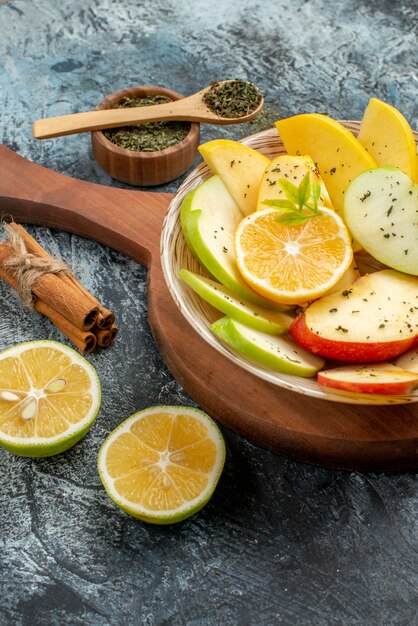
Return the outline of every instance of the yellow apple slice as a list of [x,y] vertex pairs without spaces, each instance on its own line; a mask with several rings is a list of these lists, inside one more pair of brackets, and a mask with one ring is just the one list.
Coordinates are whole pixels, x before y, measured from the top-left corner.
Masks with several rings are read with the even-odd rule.
[[298,186],[308,171],[310,176],[311,183],[318,183],[321,187],[321,194],[318,203],[329,208],[333,208],[326,188],[313,161],[310,156],[303,156],[281,155],[272,160],[267,166],[262,178],[259,190],[257,205],[256,210],[262,210],[268,207],[264,201],[285,199],[285,194],[278,181],[282,179],[286,180]]
[[256,208],[258,191],[263,174],[270,160],[259,152],[237,141],[222,139],[207,142],[199,147],[201,155],[214,174],[218,174],[244,215],[252,213]]
[[394,107],[376,98],[371,98],[364,114],[358,136],[359,141],[373,158],[378,166],[391,165],[399,168],[417,183],[418,181],[418,164],[416,154],[416,145],[412,129],[403,115]]
[[292,155],[300,155],[309,154],[318,168],[321,177],[327,189],[333,206],[336,211],[340,211],[343,207],[344,193],[350,182],[359,174],[366,170],[376,167],[376,163],[372,157],[350,131],[334,120],[322,114],[303,114],[275,122],[276,126],[287,152]]

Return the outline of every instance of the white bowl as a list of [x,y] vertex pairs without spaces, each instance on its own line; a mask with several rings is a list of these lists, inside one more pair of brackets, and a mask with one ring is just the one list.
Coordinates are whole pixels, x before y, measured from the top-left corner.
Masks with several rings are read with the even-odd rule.
[[[347,403],[376,405],[418,402],[418,391],[405,395],[387,396],[379,394],[363,394],[327,389],[319,385],[316,380],[283,374],[261,365],[229,348],[210,329],[211,323],[220,317],[220,313],[207,303],[182,281],[177,277],[181,267],[205,276],[210,276],[191,253],[182,234],[179,216],[182,202],[186,194],[211,176],[210,168],[202,162],[186,179],[178,190],[170,205],[165,219],[161,237],[161,261],[166,283],[179,309],[195,331],[201,335],[205,341],[231,361],[262,379],[295,392],[326,400]],[[276,130],[273,128],[242,139],[242,143],[258,150],[270,158],[285,153],[284,147]],[[355,134],[359,131],[359,121],[343,121],[344,125]]]

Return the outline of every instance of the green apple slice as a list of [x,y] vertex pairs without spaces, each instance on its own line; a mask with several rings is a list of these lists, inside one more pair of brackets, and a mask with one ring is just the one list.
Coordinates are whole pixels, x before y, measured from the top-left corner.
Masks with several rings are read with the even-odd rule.
[[220,177],[216,175],[210,178],[186,195],[181,206],[180,220],[184,236],[191,250],[210,274],[239,297],[259,306],[274,309],[279,309],[276,305],[254,292],[244,281],[237,267],[234,245],[234,233],[243,216]]
[[214,281],[184,269],[179,271],[179,277],[207,302],[220,311],[234,319],[250,327],[269,334],[275,335],[284,333],[289,327],[294,318],[284,313],[264,309],[236,297],[229,289]]
[[362,247],[380,262],[394,269],[409,274],[418,275],[418,185],[413,182],[411,178],[397,168],[386,166],[366,171],[355,178],[346,191],[344,205],[344,219],[350,231]]
[[273,336],[248,327],[229,317],[224,317],[211,324],[211,330],[228,345],[238,352],[274,370],[287,374],[305,377],[314,377],[318,371],[324,367],[324,360],[319,357],[308,352],[299,346],[288,336]]
[[202,144],[198,149],[213,173],[219,175],[243,213],[247,215],[256,209],[259,186],[264,172],[270,160],[259,152],[239,142],[226,139],[218,139]]

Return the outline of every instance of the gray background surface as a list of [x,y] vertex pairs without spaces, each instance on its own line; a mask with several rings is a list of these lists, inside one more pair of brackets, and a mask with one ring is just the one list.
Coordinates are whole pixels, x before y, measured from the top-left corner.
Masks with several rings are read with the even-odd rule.
[[[133,412],[154,404],[193,404],[167,370],[154,345],[147,322],[146,270],[117,252],[78,237],[33,227],[29,229],[49,251],[69,263],[80,280],[117,314],[121,336],[111,349],[89,357],[102,379],[103,403],[98,419],[86,438],[69,452],[47,460],[22,459],[0,450],[0,625],[244,625],[418,625],[418,487],[415,472],[362,474],[327,470],[297,463],[259,449],[224,429],[227,445],[227,465],[214,497],[198,515],[180,525],[163,528],[146,525],[123,514],[107,497],[96,474],[96,453],[106,434]],[[260,121],[230,128],[202,126],[202,142],[215,137],[239,138],[271,125],[276,117],[314,111],[350,119],[360,119],[370,96],[377,96],[400,108],[414,128],[418,128],[416,46],[418,2],[354,0],[330,3],[323,0],[275,0],[232,2],[217,0],[116,0],[0,0],[0,141],[39,164],[85,180],[123,186],[107,177],[92,159],[88,134],[38,142],[31,137],[31,122],[37,118],[91,109],[108,93],[133,84],[158,84],[189,95],[215,79],[241,77],[255,82],[265,93],[267,111]],[[0,283],[0,350],[20,341],[44,338],[63,340],[48,321],[23,308],[8,287]],[[160,189],[174,191],[180,180]]]

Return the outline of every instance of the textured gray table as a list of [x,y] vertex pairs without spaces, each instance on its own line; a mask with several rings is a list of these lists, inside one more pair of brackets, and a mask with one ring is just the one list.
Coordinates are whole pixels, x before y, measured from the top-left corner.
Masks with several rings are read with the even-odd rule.
[[[371,475],[332,471],[296,463],[261,450],[225,430],[228,452],[225,472],[211,502],[195,517],[176,527],[150,527],[126,516],[107,498],[96,472],[96,452],[107,433],[134,411],[157,403],[192,403],[165,367],[154,345],[146,320],[146,271],[120,254],[80,238],[42,228],[30,228],[44,246],[70,263],[82,282],[117,313],[121,336],[113,348],[90,357],[103,382],[103,407],[88,437],[70,451],[55,458],[35,461],[0,452],[1,499],[0,624],[5,625],[250,625],[418,625],[418,488],[415,472]],[[90,109],[107,93],[132,84],[159,84],[189,95],[215,78],[240,77],[255,81],[265,93],[268,109],[262,121],[241,127],[202,127],[202,141],[217,137],[239,138],[268,126],[278,117],[308,111],[326,112],[337,118],[360,118],[370,95],[397,105],[417,129],[416,2],[359,0],[331,3],[321,0],[276,0],[229,2],[225,0],[130,0],[110,2],[106,0],[0,0],[0,141],[34,161],[58,171],[90,181],[118,185],[101,172],[92,157],[87,134],[36,143],[31,137],[30,122],[36,118]],[[8,288],[0,284],[0,350],[18,341],[62,337],[46,320],[22,308]],[[177,182],[163,188],[175,191]]]

